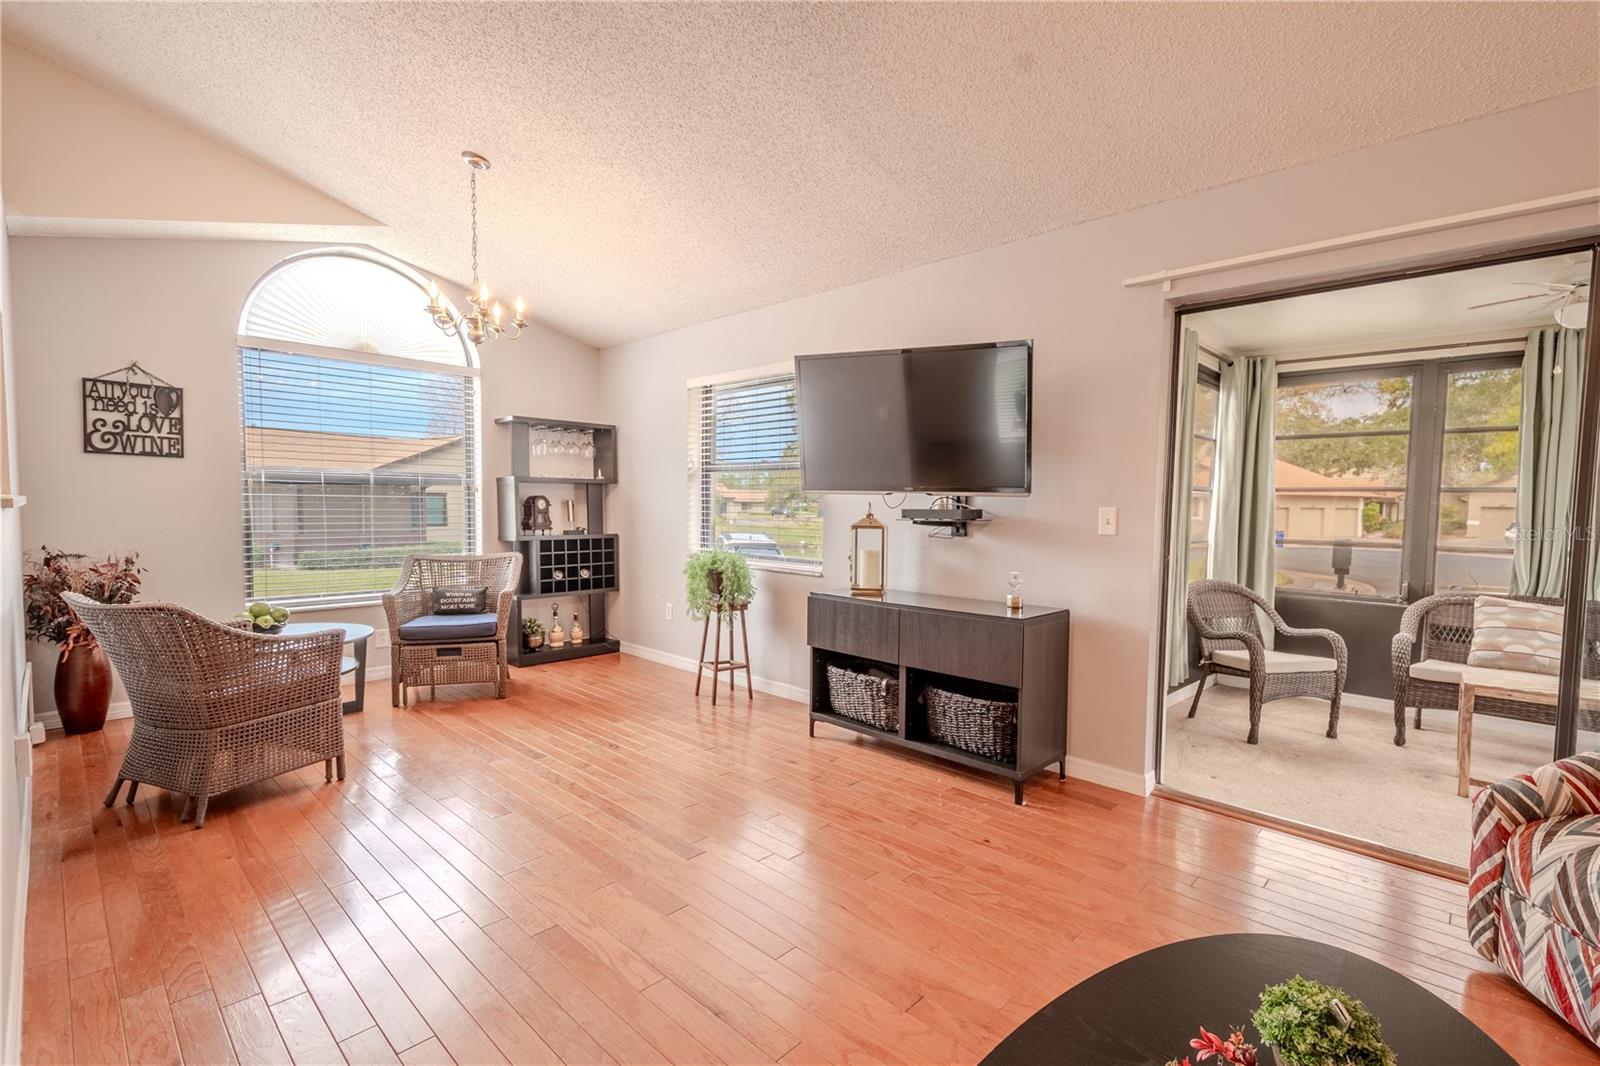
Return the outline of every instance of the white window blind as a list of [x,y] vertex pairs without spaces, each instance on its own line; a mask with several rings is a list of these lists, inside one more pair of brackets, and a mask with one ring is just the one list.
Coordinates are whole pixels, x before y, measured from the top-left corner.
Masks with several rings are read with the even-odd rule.
[[692,550],[720,547],[736,551],[756,562],[820,569],[822,557],[822,527],[819,498],[800,489],[800,448],[793,372],[727,383],[689,387],[689,542]]
[[469,375],[421,364],[417,368],[249,348],[240,348],[245,591],[247,598],[303,603],[360,601],[392,587],[404,557],[411,553],[460,553],[477,551],[476,381]]
[[467,362],[464,341],[445,335],[422,310],[428,299],[419,276],[400,263],[366,252],[319,251],[290,258],[267,276],[249,298],[238,330],[245,343],[261,340],[284,342],[299,351],[307,345],[454,366]]

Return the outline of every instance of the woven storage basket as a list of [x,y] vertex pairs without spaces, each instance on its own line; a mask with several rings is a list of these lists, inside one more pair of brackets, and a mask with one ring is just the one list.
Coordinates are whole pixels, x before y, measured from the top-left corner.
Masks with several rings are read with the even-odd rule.
[[899,684],[897,679],[882,678],[830,664],[827,669],[829,700],[833,713],[856,720],[883,730],[896,731],[899,725]]
[[1006,764],[1015,763],[1017,742],[1017,704],[951,692],[930,685],[922,691],[926,708],[929,734],[933,740]]
[[468,683],[496,683],[500,675],[499,645],[493,641],[492,642],[459,643],[393,645],[409,684],[424,685]]

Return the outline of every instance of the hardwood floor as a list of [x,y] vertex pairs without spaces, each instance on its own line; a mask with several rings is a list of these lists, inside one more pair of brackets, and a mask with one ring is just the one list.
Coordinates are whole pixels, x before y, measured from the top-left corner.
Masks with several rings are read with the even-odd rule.
[[1125,956],[1174,939],[1242,929],[1288,933],[1338,943],[1409,974],[1460,1008],[1524,1063],[1594,1062],[1585,1044],[1472,952],[1464,939],[1462,885],[1191,807],[1039,775],[1017,809],[1006,784],[882,747],[823,725],[809,740],[802,706],[760,694],[711,708],[685,673],[626,656],[609,656],[513,672],[510,700],[483,698],[486,688],[440,689],[440,700],[391,711],[384,681],[371,685],[365,713],[346,717],[349,779],[325,785],[321,765],[214,800],[203,831],[178,822],[181,804],[154,787],[109,811],[101,805],[130,732],[125,720],[84,738],[53,737],[37,749],[24,1002],[25,1062],[571,1063],[974,1062],[1026,1017],[1074,983]]

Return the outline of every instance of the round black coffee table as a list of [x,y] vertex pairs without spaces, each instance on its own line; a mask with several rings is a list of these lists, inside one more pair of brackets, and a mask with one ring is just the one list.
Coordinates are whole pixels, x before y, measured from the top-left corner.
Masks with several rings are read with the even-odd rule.
[[[1259,1035],[1249,1023],[1263,988],[1299,975],[1343,989],[1363,1003],[1381,1022],[1383,1035],[1403,1066],[1515,1066],[1515,1060],[1456,1010],[1409,978],[1343,949],[1295,937],[1261,934],[1229,934],[1175,942],[1124,960],[1082,981],[1033,1015],[984,1058],[982,1066],[1151,1066],[1194,1055],[1189,1043],[1201,1026],[1225,1036],[1229,1026],[1245,1025],[1247,1038],[1261,1046]],[[1265,1047],[1260,1048],[1262,1064],[1272,1062]]]

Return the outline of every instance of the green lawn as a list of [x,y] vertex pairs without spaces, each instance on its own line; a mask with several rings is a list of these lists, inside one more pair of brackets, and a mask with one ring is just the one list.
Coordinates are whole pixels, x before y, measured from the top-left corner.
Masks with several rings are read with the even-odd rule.
[[378,569],[310,570],[267,568],[254,570],[251,599],[269,599],[309,595],[328,592],[383,592],[392,588],[399,574],[399,567]]

